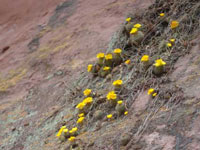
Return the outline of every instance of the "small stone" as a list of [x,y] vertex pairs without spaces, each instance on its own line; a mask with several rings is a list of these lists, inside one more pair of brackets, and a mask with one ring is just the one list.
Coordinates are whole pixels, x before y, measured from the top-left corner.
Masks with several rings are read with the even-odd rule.
[[25,123],[24,126],[29,126],[29,123]]
[[60,70],[55,73],[55,74],[59,76],[63,74],[64,73]]
[[126,133],[122,134],[122,135],[120,139],[120,145],[122,146],[126,146],[131,139],[131,135],[130,135]]
[[94,119],[97,120],[101,120],[105,115],[105,114],[102,110],[98,110],[96,111],[95,111],[94,115]]

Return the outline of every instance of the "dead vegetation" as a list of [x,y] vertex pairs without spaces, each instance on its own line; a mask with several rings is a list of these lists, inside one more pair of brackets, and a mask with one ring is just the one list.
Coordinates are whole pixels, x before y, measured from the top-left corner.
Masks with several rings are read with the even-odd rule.
[[[81,149],[119,149],[120,145],[119,137],[121,133],[130,132],[132,139],[128,143],[124,149],[130,149],[135,143],[139,142],[143,134],[147,129],[151,121],[161,117],[163,113],[157,115],[159,111],[171,111],[179,106],[186,98],[183,93],[182,89],[177,87],[173,81],[169,77],[170,73],[173,71],[175,62],[182,56],[190,52],[192,41],[200,32],[200,2],[197,0],[172,0],[168,1],[162,0],[156,0],[154,4],[150,6],[147,10],[139,14],[134,14],[127,17],[132,17],[135,24],[138,23],[142,24],[142,30],[144,33],[144,38],[140,45],[130,45],[128,42],[129,37],[125,34],[124,27],[125,23],[118,32],[114,35],[107,51],[109,52],[116,48],[121,48],[124,52],[124,61],[130,58],[131,62],[129,66],[122,64],[114,68],[111,73],[105,78],[93,77],[84,72],[69,88],[71,92],[70,100],[71,100],[74,107],[83,99],[82,92],[84,89],[89,88],[95,92],[94,102],[89,109],[86,117],[87,122],[80,131],[81,135],[77,137],[79,141],[77,146]],[[115,116],[115,110],[107,107],[105,102],[106,100],[106,94],[113,89],[112,82],[120,78],[124,82],[123,87],[117,94],[126,104],[126,108],[132,116],[137,115],[140,119],[137,124],[132,126],[125,125],[121,123],[129,118]],[[141,92],[145,91],[152,87],[157,90],[158,94],[155,98],[150,101],[145,111],[138,114],[134,114],[134,110],[131,109],[134,102]],[[142,69],[140,61],[141,57],[146,54],[149,55],[152,62],[157,59],[162,58],[167,64],[165,70],[165,74],[159,77],[154,75],[152,72],[152,67],[150,67],[145,71]],[[101,110],[105,116],[105,114],[114,114],[114,120],[111,122],[107,122],[104,115],[103,119],[95,120],[94,115],[97,110]],[[178,20],[180,24],[178,28],[172,31],[169,26],[172,20]],[[165,43],[171,38],[177,39],[175,43],[171,48],[166,48]],[[71,128],[75,125],[77,113],[74,113],[74,117],[71,122],[66,124]],[[160,13],[166,13],[163,18],[158,17]],[[85,142],[89,139],[89,143]],[[101,129],[105,131],[100,132]],[[82,133],[85,133],[83,137]],[[110,139],[107,142],[106,139]]]

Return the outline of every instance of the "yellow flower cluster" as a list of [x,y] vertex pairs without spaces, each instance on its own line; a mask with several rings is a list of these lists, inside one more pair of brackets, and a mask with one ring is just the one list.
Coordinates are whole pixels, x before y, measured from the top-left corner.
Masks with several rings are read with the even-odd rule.
[[67,139],[71,142],[72,142],[76,139],[74,138],[76,137],[72,136],[71,137]]
[[121,100],[120,100],[116,103],[121,104],[124,102]]
[[98,53],[97,56],[98,59],[106,57],[105,56],[105,54],[103,53]]
[[81,117],[77,120],[77,124],[79,124],[83,122],[85,118],[86,117]]
[[166,46],[168,47],[172,47],[172,44],[171,43],[167,43]]
[[122,50],[118,48],[119,49],[114,49],[113,53],[114,52],[115,54],[119,54],[123,51]]
[[160,13],[160,16],[163,17],[166,15],[164,13]]
[[134,28],[138,28],[137,29],[141,28],[142,25],[138,23],[134,25]]
[[151,95],[155,90],[152,88],[151,87],[148,91],[148,95]]
[[112,114],[110,114],[106,116],[108,117],[106,118],[111,119],[112,118]]
[[128,115],[128,111],[126,111],[125,110],[124,115]]
[[149,56],[147,55],[143,55],[142,59],[141,57],[141,62],[145,62],[149,61]]
[[87,69],[89,73],[90,71],[91,73],[93,65],[91,64],[89,64]]
[[170,39],[170,42],[173,43],[175,42],[175,39],[171,38],[173,39]]
[[[172,48],[172,44],[175,42],[175,38],[174,40],[173,38],[168,41],[171,41],[167,43],[166,46],[170,48],[171,46]],[[170,42],[171,42],[171,43],[170,44]]]
[[67,126],[62,126],[56,135],[58,137],[60,137],[64,129],[65,129],[69,130],[65,127]]
[[105,71],[111,70],[110,69],[110,67],[105,66],[103,69]]
[[71,134],[75,133],[75,131],[76,133],[78,129],[79,128],[75,127],[73,128],[68,132]]
[[112,54],[107,54],[105,57],[106,60],[112,60],[113,56],[112,58]]
[[170,25],[171,29],[174,29],[178,27],[179,26],[179,22],[174,20],[175,21],[172,21]]
[[116,86],[120,86],[124,83],[123,82],[122,80],[117,80],[113,82],[113,85]]
[[77,109],[82,110],[87,104],[91,104],[93,102],[93,98],[92,97],[88,97],[86,98],[80,103],[76,106]]
[[125,64],[129,65],[131,63],[130,59],[129,59],[125,61]]
[[166,61],[165,63],[162,59],[158,59],[154,61],[156,62],[153,64],[155,67],[159,67],[164,66],[166,65]]
[[115,91],[112,91],[108,93],[107,96],[107,100],[116,100],[117,99],[117,95],[116,95]]
[[130,32],[130,34],[134,34],[138,32],[138,28],[132,28]]
[[79,117],[84,117],[84,113],[82,113],[77,116]]
[[89,96],[91,94],[92,90],[91,89],[87,89],[83,91],[84,96]]
[[157,94],[153,88],[150,88],[148,91],[148,95],[152,95],[154,98]]
[[127,23],[128,22],[132,21],[131,20],[130,16],[129,18],[126,18]]

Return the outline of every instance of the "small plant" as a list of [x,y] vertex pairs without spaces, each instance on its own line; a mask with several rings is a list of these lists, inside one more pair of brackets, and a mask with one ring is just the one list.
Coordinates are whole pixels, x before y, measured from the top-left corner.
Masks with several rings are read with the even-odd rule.
[[169,40],[172,44],[173,43],[175,42],[175,38],[174,40],[173,38]]
[[56,136],[59,137],[62,133],[63,130],[66,129],[66,126],[62,126],[58,132]]
[[116,99],[117,101],[117,93],[116,95],[115,91],[110,91],[107,95],[107,99],[111,107],[115,107],[115,106],[117,102]]
[[112,61],[113,57],[111,53],[110,53],[106,55],[105,58],[105,64],[106,66],[110,66],[111,68],[112,64]]
[[85,118],[86,117],[80,117],[79,119],[78,117],[77,124],[82,124]]
[[165,15],[165,13],[160,13],[160,17],[164,17]]
[[111,72],[111,67],[107,66],[106,66],[102,68],[101,69],[99,72],[99,76],[104,78],[105,77]]
[[138,46],[141,42],[143,40],[144,36],[143,32],[142,32],[138,30],[141,26],[140,24],[136,24],[134,28],[131,29],[130,34],[129,44]]
[[87,89],[83,91],[84,96],[91,96],[92,89],[91,91],[91,89]]
[[179,26],[179,22],[174,20],[175,21],[172,21],[170,25],[171,29],[174,29],[178,27]]
[[69,131],[68,129],[64,129],[63,132],[64,136],[66,139],[70,136]]
[[68,141],[73,142],[75,141],[75,137],[74,136],[70,136],[72,137],[68,138]]
[[120,90],[122,86],[123,82],[122,80],[117,80],[113,82],[114,89],[116,90]]
[[164,71],[164,66],[167,64],[161,59],[157,59],[153,65],[154,66],[153,71],[154,74],[157,75],[161,75]]
[[171,43],[167,43],[166,45],[168,48],[172,47],[172,44]]
[[89,73],[90,71],[91,73],[93,66],[92,64],[89,64],[87,69]]
[[126,33],[128,36],[133,26],[133,22],[131,22],[131,18],[130,17],[126,19],[126,23],[125,28]]
[[157,94],[157,92],[156,94],[155,89],[151,88],[148,90],[148,95],[150,95],[153,99]]
[[72,128],[69,132],[70,136],[77,136],[78,135],[77,131],[79,130],[77,129],[79,128],[76,127]]
[[110,114],[108,116],[107,114],[107,119],[110,120],[111,120],[113,116],[114,115]]
[[119,100],[117,103],[116,107],[115,108],[116,112],[117,110],[118,116],[119,116],[123,114],[124,114],[125,110],[125,105],[124,105],[122,100]]
[[138,28],[132,28],[130,32],[131,35],[136,34],[138,32]]
[[101,66],[103,66],[105,54],[103,53],[98,53],[97,56],[98,60],[98,64]]
[[149,57],[148,55],[143,55],[141,59],[141,60],[143,67],[145,70],[149,68],[150,64]]
[[118,48],[119,49],[116,49],[112,52],[114,53],[113,56],[113,62],[115,65],[119,65],[122,61],[122,55],[121,57],[122,50]]
[[125,64],[128,65],[131,63],[131,60],[129,59],[125,61]]
[[85,114],[83,113],[81,113],[77,116],[80,117],[84,117]]
[[133,27],[138,29],[142,27],[142,25],[138,23],[134,25],[135,26]]
[[130,16],[129,18],[126,18],[127,23],[128,22],[132,21],[131,20]]
[[128,115],[128,111],[126,111],[125,110],[124,115]]

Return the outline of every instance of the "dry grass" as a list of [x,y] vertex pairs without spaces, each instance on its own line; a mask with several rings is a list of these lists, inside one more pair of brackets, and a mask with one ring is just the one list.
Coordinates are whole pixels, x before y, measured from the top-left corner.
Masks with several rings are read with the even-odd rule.
[[[146,110],[147,115],[138,127],[134,135],[138,139],[144,133],[152,119],[156,119],[156,115],[163,106],[169,110],[171,110],[176,107],[180,102],[184,100],[184,96],[182,90],[174,85],[173,81],[170,80],[169,75],[173,71],[175,62],[182,56],[190,52],[192,41],[200,32],[200,2],[197,0],[172,0],[168,1],[164,0],[156,0],[154,4],[150,6],[147,10],[139,14],[127,16],[134,18],[134,23],[139,23],[143,25],[142,31],[145,33],[145,37],[139,46],[131,46],[127,44],[128,38],[124,31],[124,25],[122,25],[121,29],[114,35],[107,51],[109,52],[116,48],[120,48],[124,50],[124,60],[131,59],[132,64],[128,67],[124,64],[121,65],[114,68],[111,74],[104,79],[99,77],[93,77],[84,72],[69,88],[71,92],[71,99],[74,105],[83,99],[82,92],[85,88],[90,88],[97,94],[93,101],[97,101],[101,96],[105,97],[108,92],[113,88],[111,83],[115,80],[120,79],[124,81],[124,88],[118,92],[118,96],[126,102],[127,109],[128,110],[140,93],[147,90],[148,88],[152,87],[158,90],[158,96],[151,102]],[[167,63],[166,72],[160,77],[155,76],[152,72],[152,67],[150,67],[145,71],[141,68],[140,59],[144,54],[148,54],[152,61],[161,58]],[[93,113],[99,109],[104,110],[107,114],[115,111],[106,108],[104,103],[98,105],[94,104],[90,109],[90,111],[87,116],[88,122],[86,129],[93,128],[96,123],[92,121]],[[159,46],[162,40],[166,42],[171,38],[175,38],[177,43],[171,48],[162,48]],[[180,24],[178,28],[172,31],[169,26],[171,20],[177,20]],[[165,17],[161,19],[159,16],[160,13],[165,13]],[[127,146],[127,150],[130,146],[131,142]]]

